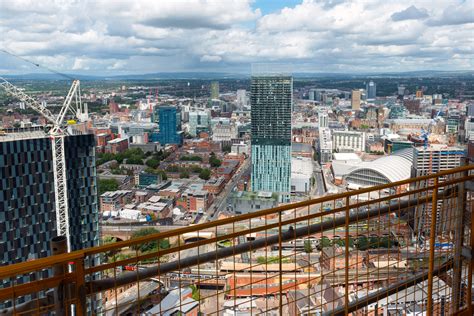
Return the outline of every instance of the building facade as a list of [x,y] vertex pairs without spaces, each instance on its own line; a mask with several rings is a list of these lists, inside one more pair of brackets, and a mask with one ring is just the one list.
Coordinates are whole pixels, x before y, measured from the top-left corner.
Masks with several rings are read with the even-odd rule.
[[333,150],[340,152],[361,152],[365,151],[365,132],[349,131],[339,131],[335,130],[337,131],[332,131],[332,138]]
[[352,110],[360,110],[360,107],[362,94],[360,90],[352,90],[351,100],[351,104]]
[[177,108],[173,106],[160,106],[155,108],[155,120],[158,119],[159,129],[158,137],[157,138],[159,143],[163,145],[170,144],[182,144],[183,136],[181,130],[181,111]]
[[[0,140],[0,235],[3,242],[0,245],[0,266],[22,262],[51,255],[50,240],[57,235],[57,230],[55,206],[55,188],[53,170],[53,157],[51,141],[48,135],[39,129],[8,132]],[[71,251],[99,245],[99,225],[95,157],[95,143],[93,135],[76,135],[66,137],[64,142],[67,173],[67,193]],[[20,283],[33,280],[33,275],[16,280]],[[50,272],[45,271],[45,277]]]
[[[465,153],[462,148],[454,147],[450,147],[442,145],[436,146],[433,145],[427,148],[423,147],[413,147],[414,156],[412,172],[412,177],[416,177],[433,174],[442,171],[455,168],[461,165],[461,160]],[[437,207],[437,217],[436,230],[437,234],[452,231],[454,223],[451,219],[455,217],[452,213],[453,209],[452,205],[456,205],[456,201],[445,199],[438,202]],[[414,230],[419,236],[429,234],[431,227],[431,223],[432,207],[430,202],[417,208],[414,217]],[[420,182],[420,185],[433,185],[433,179],[424,184]]]
[[210,120],[210,116],[208,112],[206,111],[194,111],[189,113],[189,129],[188,131],[190,135],[194,137],[196,136],[201,132],[208,132],[209,130]]
[[375,99],[376,97],[376,85],[373,81],[369,81],[371,82],[367,83],[366,88],[367,95],[367,99]]
[[252,191],[260,191],[275,192],[289,194],[291,187],[290,183],[291,175],[291,120],[292,106],[293,80],[291,76],[270,76],[256,76],[252,77],[251,86],[251,142],[252,146],[251,150],[252,162],[251,185]]

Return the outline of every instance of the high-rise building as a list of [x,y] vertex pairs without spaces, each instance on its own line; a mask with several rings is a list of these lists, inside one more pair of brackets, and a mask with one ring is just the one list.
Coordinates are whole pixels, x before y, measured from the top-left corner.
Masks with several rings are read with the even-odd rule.
[[[464,154],[464,149],[456,147],[450,147],[443,145],[434,144],[429,147],[413,147],[414,155],[412,171],[412,177],[418,177],[428,175],[458,167],[461,165],[461,161]],[[438,234],[453,229],[448,224],[454,222],[449,218],[453,218],[450,209],[455,202],[447,200],[438,202],[436,215],[438,219],[436,230]],[[419,207],[414,215],[414,228],[417,233],[425,234],[430,232],[430,227],[432,210],[431,203]],[[433,185],[433,178],[424,185]],[[420,181],[419,185],[423,185]]]
[[375,99],[376,97],[376,84],[372,81],[371,81],[366,85],[367,99]]
[[159,124],[158,140],[162,145],[169,144],[182,144],[183,137],[181,129],[181,111],[173,106],[157,106],[154,111],[155,122]]
[[[57,230],[55,206],[55,186],[53,172],[53,155],[51,141],[48,134],[39,128],[16,131],[6,130],[6,134],[0,137],[0,233],[2,242],[0,246],[0,266],[26,261],[31,259],[45,257],[52,254],[49,244],[51,239],[57,235]],[[64,137],[65,157],[67,172],[67,189],[68,211],[71,251],[99,245],[98,208],[95,157],[95,143],[93,135],[75,135]],[[27,281],[30,276],[26,276],[18,282]]]
[[219,82],[215,81],[214,80],[211,84],[210,91],[211,99],[219,99]]
[[189,129],[188,131],[191,136],[196,136],[201,132],[207,132],[209,131],[210,119],[210,115],[207,111],[203,111],[199,110],[200,111],[195,111],[189,112]]
[[328,113],[326,112],[319,112],[318,115],[318,127],[321,128],[325,128],[329,126],[329,120]]
[[362,94],[360,90],[352,90],[351,101],[352,110],[360,110],[360,107]]
[[293,81],[292,77],[288,75],[257,75],[252,77],[251,82],[251,125],[252,162],[251,185],[252,191],[256,191],[279,192],[281,198],[286,199],[291,189],[290,181],[291,179],[291,124]]
[[243,109],[243,107],[247,105],[248,101],[247,94],[245,89],[239,89],[238,91],[237,89],[236,98],[237,104],[239,108],[239,109]]

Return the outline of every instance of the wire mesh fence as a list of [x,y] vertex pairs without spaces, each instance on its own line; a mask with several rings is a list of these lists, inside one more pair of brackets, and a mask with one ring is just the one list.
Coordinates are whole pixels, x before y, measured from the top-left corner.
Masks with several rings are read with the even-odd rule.
[[472,312],[472,265],[473,225],[471,220],[472,196],[469,186],[474,177],[469,173],[473,166],[465,166],[437,174],[365,189],[343,193],[159,233],[153,235],[45,258],[0,268],[0,302],[2,315],[28,315],[54,313],[60,315],[348,315],[447,315]]

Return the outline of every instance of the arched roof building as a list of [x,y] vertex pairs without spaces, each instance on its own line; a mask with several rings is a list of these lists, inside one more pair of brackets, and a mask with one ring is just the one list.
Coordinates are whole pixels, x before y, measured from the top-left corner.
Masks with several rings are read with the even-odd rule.
[[372,186],[390,183],[410,178],[413,161],[413,148],[407,148],[396,152],[389,156],[385,156],[370,162],[363,162],[354,167],[345,177],[346,183],[364,187]]

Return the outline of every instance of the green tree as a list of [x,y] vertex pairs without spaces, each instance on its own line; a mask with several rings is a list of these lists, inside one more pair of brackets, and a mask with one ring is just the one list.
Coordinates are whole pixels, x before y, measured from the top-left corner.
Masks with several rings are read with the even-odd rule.
[[204,180],[209,180],[211,176],[211,171],[208,169],[202,169],[202,170],[199,175],[199,179],[200,178]]
[[144,163],[143,164],[143,159],[137,156],[133,156],[129,158],[127,158],[126,163],[128,164],[132,164],[143,165]]
[[328,237],[324,236],[320,239],[320,240],[319,244],[318,249],[322,249],[328,247],[330,247],[332,245],[331,241]]
[[180,178],[189,178],[190,176],[188,171],[184,170],[180,172]]
[[116,180],[112,179],[99,179],[98,182],[98,189],[99,195],[100,195],[108,191],[114,191],[118,190],[119,186],[119,184]]
[[210,159],[209,157],[209,162],[212,168],[213,167],[217,167],[221,166],[221,160],[219,160],[216,156],[211,154]]
[[155,158],[151,158],[146,161],[146,165],[151,168],[156,169],[160,164],[160,160],[159,160]]
[[196,287],[197,286],[193,284],[193,285],[188,286],[192,289],[192,297],[195,301],[199,301],[200,299],[200,290]]
[[[147,252],[156,251],[160,249],[166,249],[170,247],[170,243],[167,239],[163,239],[161,240],[157,239],[152,241],[134,245],[130,247],[134,250],[138,250],[142,252]],[[152,228],[144,228],[139,230],[132,233],[131,238],[132,240],[135,239],[146,236],[159,233],[158,229]]]
[[201,173],[203,171],[203,167],[202,169],[201,167],[196,165],[193,165],[189,167],[189,170],[194,173]]
[[305,240],[304,243],[304,251],[307,253],[311,253],[313,250],[312,244],[310,240]]
[[367,237],[365,236],[360,236],[357,240],[357,248],[360,250],[365,250],[369,249],[369,241]]

